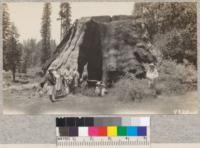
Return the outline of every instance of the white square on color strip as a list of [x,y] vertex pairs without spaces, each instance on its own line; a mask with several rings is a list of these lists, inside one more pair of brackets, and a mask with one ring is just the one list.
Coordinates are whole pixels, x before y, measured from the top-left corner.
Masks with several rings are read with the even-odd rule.
[[85,136],[84,137],[90,136],[88,134],[88,127],[78,127],[79,136],[83,136],[81,137]]
[[122,117],[122,126],[130,126],[131,124],[131,118],[129,117]]
[[141,117],[140,120],[140,126],[150,126],[150,117]]
[[60,136],[59,130],[59,127],[56,127],[56,136],[60,137],[58,136]]
[[140,117],[132,117],[131,120],[131,125],[134,126],[140,126]]

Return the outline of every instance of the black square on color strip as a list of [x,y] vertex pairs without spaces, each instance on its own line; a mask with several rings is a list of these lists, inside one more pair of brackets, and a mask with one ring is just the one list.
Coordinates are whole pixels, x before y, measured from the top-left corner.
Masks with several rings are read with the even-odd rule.
[[76,118],[74,117],[68,117],[67,120],[67,124],[65,124],[69,127],[75,127]]
[[65,125],[65,118],[56,118],[56,126],[59,127],[64,127]]
[[67,118],[65,116],[65,127],[67,127]]
[[92,117],[85,117],[84,120],[85,126],[94,126],[94,118]]
[[84,126],[84,118],[76,118],[76,127]]

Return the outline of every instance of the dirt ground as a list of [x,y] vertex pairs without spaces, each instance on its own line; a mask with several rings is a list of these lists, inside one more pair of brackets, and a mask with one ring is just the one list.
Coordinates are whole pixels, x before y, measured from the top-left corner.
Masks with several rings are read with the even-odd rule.
[[42,97],[40,97],[31,90],[14,90],[8,89],[4,91],[4,114],[73,114],[77,115],[90,114],[96,115],[101,114],[157,114],[192,114],[197,113],[198,102],[197,95],[197,91],[188,92],[184,95],[176,96],[159,96],[156,98],[148,99],[144,99],[140,101],[136,100],[137,101],[128,101],[124,102],[112,96],[108,95],[104,97],[90,97],[79,94],[74,95],[70,94],[69,95],[59,99],[53,103],[49,100],[47,95]]

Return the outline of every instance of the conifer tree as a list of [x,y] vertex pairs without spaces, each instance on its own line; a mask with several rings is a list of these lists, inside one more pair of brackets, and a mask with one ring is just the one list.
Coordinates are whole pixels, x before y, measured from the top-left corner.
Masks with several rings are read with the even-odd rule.
[[69,29],[71,24],[71,8],[69,3],[67,2],[63,3],[61,3],[60,7],[60,11],[59,13],[61,21],[61,40],[65,34]]
[[43,10],[42,23],[41,29],[42,45],[41,60],[41,64],[44,64],[49,57],[50,57],[51,53],[50,44],[51,32],[50,28],[51,30],[51,17],[50,19],[51,13],[51,4],[49,3],[45,3],[44,6]]
[[3,68],[4,70],[8,70],[8,65],[6,57],[8,50],[8,46],[9,40],[11,36],[11,26],[9,13],[7,4],[5,3],[3,3]]

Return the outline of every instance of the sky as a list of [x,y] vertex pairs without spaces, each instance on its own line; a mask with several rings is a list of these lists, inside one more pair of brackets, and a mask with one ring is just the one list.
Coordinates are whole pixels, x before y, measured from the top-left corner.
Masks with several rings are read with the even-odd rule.
[[[11,2],[13,3],[8,3],[8,6],[10,14],[10,18],[17,28],[20,35],[19,41],[20,39],[21,43],[22,41],[30,38],[34,38],[38,40],[38,42],[41,38],[40,32],[41,26],[41,21],[44,3],[42,2]],[[70,3],[71,7],[72,17],[72,21],[73,21],[82,17],[92,16],[107,15],[129,15],[133,12],[134,2],[72,2]],[[57,43],[61,42],[60,41],[60,21],[57,20],[60,7],[60,3],[58,2],[52,2],[51,27],[51,38],[56,40]]]

